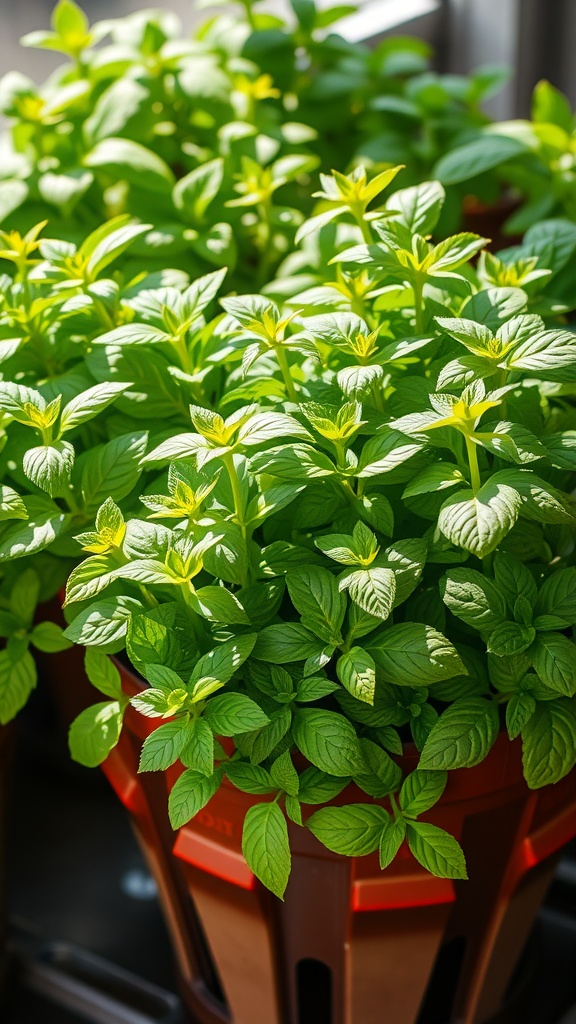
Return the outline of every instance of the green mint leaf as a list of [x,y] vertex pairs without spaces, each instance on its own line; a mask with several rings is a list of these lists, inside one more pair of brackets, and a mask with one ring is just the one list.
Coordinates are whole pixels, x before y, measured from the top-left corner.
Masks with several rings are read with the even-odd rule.
[[193,700],[203,699],[229,681],[237,670],[251,654],[256,640],[256,634],[248,634],[223,643],[198,660],[189,679]]
[[429,771],[422,769],[416,769],[405,779],[400,792],[399,802],[402,813],[409,817],[417,817],[435,805],[443,794],[447,781],[447,773],[442,771]]
[[382,871],[391,864],[399,850],[406,836],[406,822],[401,818],[396,819],[390,818],[382,829],[379,842],[379,860]]
[[10,611],[20,620],[21,624],[28,628],[32,623],[38,602],[40,590],[40,581],[36,572],[32,569],[26,569],[15,580],[10,591],[9,603]]
[[234,693],[226,693],[212,697],[206,706],[203,715],[215,735],[232,736],[261,728],[269,723],[268,717],[254,701],[246,695]]
[[350,781],[347,777],[339,778],[314,767],[309,767],[300,776],[299,800],[303,803],[313,805],[327,803],[340,794]]
[[431,732],[421,754],[420,765],[422,769],[443,770],[474,766],[484,760],[498,735],[499,723],[497,707],[493,702],[480,697],[464,698],[458,700],[443,712]]
[[345,718],[337,713],[318,709],[301,709],[295,714],[293,724],[293,736],[296,744],[303,755],[319,769],[335,776],[351,776],[362,770],[364,766],[359,744],[354,728]]
[[440,877],[455,879],[467,879],[466,865],[463,853],[456,839],[440,828],[428,823],[417,821],[406,822],[408,844],[411,852],[417,861],[431,873]]
[[30,638],[32,643],[37,649],[46,653],[56,653],[68,649],[72,646],[72,641],[66,637],[63,630],[53,622],[43,622],[34,627]]
[[546,579],[539,592],[534,608],[534,615],[539,616],[552,616],[556,619],[558,624],[549,628],[563,629],[576,623],[576,569],[569,568],[555,572]]
[[325,847],[333,852],[349,856],[361,856],[371,853],[378,848],[382,830],[389,821],[389,813],[381,807],[362,804],[349,804],[342,807],[329,807],[318,810],[307,820],[306,825],[314,835]]
[[338,684],[328,679],[318,676],[309,676],[304,678],[297,683],[296,694],[296,700],[299,702],[310,702],[318,700],[335,692],[338,688]]
[[373,797],[380,799],[397,790],[400,784],[402,776],[401,769],[378,744],[367,738],[360,738],[360,747],[366,768],[354,775],[354,780],[359,787]]
[[393,607],[396,593],[396,585],[395,576],[391,569],[374,567],[345,573],[340,579],[340,589],[346,589],[354,602],[368,614],[383,620],[387,619]]
[[87,677],[93,686],[106,696],[119,701],[125,700],[122,688],[120,673],[109,657],[99,650],[90,647],[85,654],[84,664]]
[[81,481],[81,491],[87,513],[96,512],[110,495],[116,502],[120,501],[134,489],[140,478],[142,471],[140,461],[146,450],[147,435],[144,431],[119,436],[106,444],[92,449],[89,460],[84,464]]
[[17,520],[5,525],[0,536],[0,563],[10,561],[39,552],[48,547],[64,532],[71,522],[71,517],[43,498],[29,497],[23,499],[28,519],[24,522]]
[[79,763],[88,767],[95,767],[102,763],[117,743],[121,733],[123,717],[123,706],[117,701],[96,704],[82,711],[72,724],[69,731],[69,747],[72,758]]
[[510,137],[487,133],[478,138],[473,140],[452,150],[442,157],[434,168],[433,174],[445,185],[451,185],[466,181],[470,178],[474,178],[525,152],[525,144],[519,140]]
[[506,619],[506,604],[502,593],[491,580],[476,570],[465,568],[455,568],[449,570],[443,578],[440,585],[440,591],[443,599],[450,611],[468,625],[482,631],[492,630],[501,625]]
[[516,558],[504,552],[498,552],[494,559],[494,572],[495,584],[508,603],[509,608],[513,610],[518,598],[524,598],[532,608],[535,604],[537,596],[537,588],[535,580],[528,568]]
[[283,900],[291,869],[291,859],[286,820],[281,810],[276,803],[265,803],[255,805],[248,810],[244,822],[242,840],[242,852],[250,868],[259,880],[279,898]]
[[145,739],[141,753],[138,771],[162,771],[171,766],[180,756],[189,738],[188,730],[185,722],[178,719],[160,726]]
[[67,403],[61,414],[60,427],[61,433],[71,430],[88,421],[109,406],[119,396],[132,385],[126,383],[105,382],[105,383],[95,385],[91,388],[81,393]]
[[225,774],[233,785],[243,792],[255,795],[263,795],[272,793],[279,787],[272,778],[271,773],[260,766],[233,760],[226,763]]
[[576,698],[560,698],[539,703],[534,713],[522,728],[523,763],[524,775],[530,789],[536,789],[557,782],[569,773],[576,763]]
[[189,721],[187,728],[187,740],[180,754],[180,759],[186,768],[195,770],[207,777],[211,777],[214,771],[214,736],[207,722],[200,718]]
[[270,756],[275,750],[289,731],[292,721],[292,713],[289,707],[283,707],[269,715],[270,720],[268,724],[259,729],[244,733],[235,735],[234,739],[235,745],[243,755],[250,758],[251,763],[258,764]]
[[299,778],[291,759],[290,752],[287,750],[276,759],[272,764],[270,768],[270,775],[275,784],[286,793],[291,796],[297,796],[299,788]]
[[438,712],[429,704],[417,705],[417,717],[413,713],[410,722],[410,727],[414,743],[418,750],[422,751],[430,733],[438,719]]
[[184,771],[173,786],[169,796],[168,809],[171,826],[175,830],[180,828],[195,816],[209,801],[217,791],[222,780],[222,771],[218,770],[209,778],[194,770],[189,769]]
[[6,485],[0,485],[0,522],[13,519],[28,519],[28,514],[25,505],[20,495],[12,488]]
[[205,586],[194,592],[191,596],[191,605],[198,614],[209,620],[231,624],[248,624],[249,620],[245,610],[236,596],[223,587],[217,586]]
[[498,482],[493,478],[483,485],[476,495],[469,489],[463,490],[447,499],[442,507],[438,520],[438,526],[442,533],[456,546],[464,549],[479,557],[484,557],[496,548],[502,539],[510,532],[518,517],[522,504],[522,499],[514,487],[502,482]]
[[376,684],[375,663],[371,656],[360,647],[352,647],[349,651],[342,655],[336,665],[336,671],[339,679],[346,688],[354,697],[373,706]]
[[26,649],[19,658],[13,660],[9,651],[5,649],[0,652],[0,724],[4,725],[13,719],[26,703],[30,694],[36,685],[37,679],[36,666],[33,657]]
[[519,735],[530,719],[536,710],[537,705],[535,699],[527,692],[517,694],[513,694],[508,702],[506,706],[506,726],[510,740],[514,740]]
[[[130,698],[130,703],[138,712],[146,717],[155,718],[165,717],[172,714],[174,710],[171,701],[172,692],[166,692],[165,690],[156,688],[148,688],[139,695]],[[182,691],[185,699],[188,696],[186,691]]]
[[497,627],[490,635],[487,646],[488,651],[499,656],[512,656],[527,650],[537,634],[534,628],[514,622],[506,622]]
[[445,198],[445,191],[439,181],[427,181],[417,185],[397,191],[386,200],[386,209],[392,213],[394,222],[400,223],[409,230],[411,234],[417,233],[424,237],[430,234],[436,226]]
[[535,671],[544,685],[557,692],[568,697],[576,695],[576,647],[573,642],[563,635],[555,633],[539,633],[529,653]]
[[28,450],[23,457],[23,471],[30,481],[53,497],[61,494],[67,488],[72,470],[75,454],[73,446],[65,441],[55,441],[51,444],[45,444]]
[[294,796],[287,795],[285,799],[285,808],[287,817],[295,824],[299,826],[303,826],[303,819],[300,801]]
[[[174,183],[174,176],[167,164],[148,148],[130,139],[114,138],[107,138],[98,142],[84,158],[84,165],[91,169],[101,170],[117,179],[125,180],[137,185],[144,181],[149,192],[168,195]],[[96,262],[92,269],[96,274],[102,267]]]
[[272,625],[260,632],[253,651],[253,655],[256,659],[278,665],[292,662],[305,660],[321,651],[323,646],[314,634],[303,626],[296,623],[286,623],[279,625]]
[[314,565],[309,567],[299,567],[287,573],[286,582],[292,603],[301,616],[306,627],[327,643],[337,644],[342,641],[340,632],[346,609],[346,599],[339,591],[338,584],[334,576],[327,570]]
[[65,637],[72,642],[88,647],[94,646],[107,653],[115,653],[123,648],[129,622],[131,615],[142,610],[141,602],[133,598],[120,596],[95,601],[78,613],[64,632]]
[[373,638],[367,649],[387,680],[395,684],[410,686],[424,686],[462,674],[467,672],[454,646],[440,633],[432,627],[416,623],[402,623],[383,631]]

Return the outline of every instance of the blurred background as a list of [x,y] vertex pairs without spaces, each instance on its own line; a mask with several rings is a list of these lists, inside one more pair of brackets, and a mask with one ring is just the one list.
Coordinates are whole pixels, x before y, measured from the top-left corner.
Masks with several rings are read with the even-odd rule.
[[[541,78],[547,78],[576,104],[576,64],[573,59],[573,43],[576,38],[576,3],[572,0],[358,0],[358,14],[347,19],[341,31],[355,41],[377,37],[387,33],[398,34],[413,33],[426,38],[436,50],[438,70],[466,72],[481,64],[499,64],[514,70],[509,86],[489,103],[488,112],[498,119],[527,115],[533,86]],[[28,31],[48,27],[53,0],[0,0],[0,74],[16,68],[40,82],[59,63],[58,55],[20,48],[18,39]],[[182,18],[184,32],[188,32],[201,15],[195,0],[164,0],[148,3],[143,0],[84,0],[82,5],[92,20],[122,16],[143,7],[160,7],[174,11]],[[268,9],[282,8],[282,0],[269,0]],[[319,6],[329,6],[329,2],[320,0]]]

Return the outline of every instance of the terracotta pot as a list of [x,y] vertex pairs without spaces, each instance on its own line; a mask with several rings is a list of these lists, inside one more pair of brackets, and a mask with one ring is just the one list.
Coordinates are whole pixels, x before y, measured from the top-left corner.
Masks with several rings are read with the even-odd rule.
[[497,202],[490,204],[483,202],[473,195],[464,196],[462,207],[462,226],[461,230],[473,232],[491,240],[487,248],[492,252],[521,243],[522,235],[508,235],[503,233],[502,229],[506,221],[521,206],[521,200],[512,196],[503,195]]
[[[576,833],[576,778],[574,773],[555,786],[532,793],[522,779],[520,745],[502,734],[483,765],[450,773],[443,800],[425,817],[458,837],[466,852],[470,881],[458,882],[435,878],[423,870],[404,847],[392,867],[381,873],[376,856],[349,859],[328,852],[307,830],[290,825],[293,866],[285,902],[278,901],[257,882],[240,853],[243,816],[255,800],[225,783],[203,811],[175,834],[167,818],[167,795],[181,769],[137,775],[141,743],[157,724],[129,709],[120,743],[102,767],[128,811],[158,885],[173,940],[190,1020],[205,1024],[382,1024],[383,1007],[387,1024],[439,1023],[482,1024],[495,1018],[555,866],[558,852]],[[120,665],[125,691],[133,696],[143,685]],[[418,1016],[424,1001],[436,1005],[441,994],[441,1016]],[[350,785],[337,802],[366,801],[366,796]],[[452,956],[448,989],[442,979],[446,958]],[[405,757],[405,769],[415,765],[414,755]]]

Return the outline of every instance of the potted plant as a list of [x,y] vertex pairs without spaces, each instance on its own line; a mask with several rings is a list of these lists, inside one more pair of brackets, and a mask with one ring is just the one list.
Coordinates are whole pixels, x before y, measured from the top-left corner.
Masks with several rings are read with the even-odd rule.
[[[305,87],[309,123],[321,112],[312,67],[320,67],[329,94],[330,74],[373,59],[322,33],[322,15],[300,5],[295,33],[250,10],[236,31],[211,22],[195,44],[177,43],[170,19],[149,14],[91,30],[76,6],[64,0],[56,10],[53,35],[31,41],[65,48],[72,61],[43,91],[13,78],[4,82],[5,108],[14,116],[8,178],[0,187],[5,216],[22,230],[3,232],[2,256],[16,268],[3,282],[0,403],[3,420],[2,626],[7,636],[0,704],[2,722],[14,716],[36,681],[29,644],[50,652],[85,645],[87,675],[108,700],[83,711],[71,731],[72,753],[83,763],[103,766],[132,813],[160,881],[192,1011],[213,1022],[223,1015],[214,998],[219,973],[237,1024],[254,1017],[254,981],[268,1022],[277,1018],[279,991],[295,1020],[307,974],[338,1016],[351,1003],[363,1024],[380,1008],[372,963],[399,951],[398,933],[423,936],[420,982],[385,984],[399,1022],[414,1016],[438,949],[452,937],[468,940],[452,1013],[482,1020],[499,998],[513,965],[501,950],[520,907],[519,940],[528,927],[556,851],[572,832],[574,763],[573,514],[571,499],[573,337],[558,321],[575,303],[566,275],[566,226],[553,221],[502,258],[478,254],[486,240],[470,233],[441,238],[442,186],[432,181],[396,192],[396,167],[324,175],[316,208],[306,181],[331,142],[290,121],[269,65],[292,84],[269,33],[278,28],[285,56],[306,39],[315,57]],[[54,593],[67,575],[68,629],[33,621],[36,600]],[[400,54],[419,54],[416,45],[387,46],[367,94],[366,133],[374,134],[372,100]],[[230,931],[249,936],[255,959],[230,966]],[[338,907],[334,945],[312,926]],[[478,839],[488,821],[501,827],[501,841],[487,850]],[[129,47],[91,48],[106,30]],[[474,883],[464,885],[463,840]],[[289,198],[278,208],[272,198],[282,187]],[[281,910],[292,855],[294,873]],[[46,230],[38,220],[60,210]],[[226,316],[215,315],[219,290]]]
[[[139,512],[124,515],[116,501],[103,502],[94,529],[78,536],[89,556],[68,577],[66,638],[87,646],[87,675],[107,699],[82,713],[69,733],[74,758],[103,766],[132,813],[167,896],[193,1012],[217,1013],[196,972],[203,946],[187,957],[184,924],[192,897],[235,1021],[256,1014],[255,985],[271,1021],[288,1005],[295,1020],[307,969],[323,986],[321,962],[332,972],[333,1020],[370,1019],[381,1012],[377,991],[386,992],[399,1022],[414,1019],[439,948],[450,938],[466,941],[451,1019],[484,1020],[498,1004],[517,955],[502,956],[513,928],[524,937],[553,866],[553,855],[574,832],[573,766],[576,761],[576,657],[570,631],[575,616],[571,484],[574,411],[555,396],[570,380],[576,358],[575,336],[528,311],[532,297],[519,286],[486,284],[486,264],[470,264],[486,240],[467,233],[429,243],[444,198],[441,185],[429,183],[392,193],[380,214],[369,210],[396,171],[368,180],[360,170],[321,181],[337,232],[318,217],[299,232],[321,261],[336,237],[315,315],[283,311],[266,295],[231,296],[221,300],[227,316],[208,326],[201,358],[210,371],[210,399],[190,404],[191,429],[152,429],[146,455],[133,461],[146,471]],[[131,321],[94,339],[94,350],[139,349],[143,364],[153,344],[161,304],[182,316],[177,292],[148,292]],[[421,944],[421,977],[410,985],[361,966],[398,951],[399,933]],[[231,964],[230,929],[247,934],[254,955]],[[161,809],[165,799],[176,836],[170,841]],[[337,909],[337,931],[316,926]],[[172,849],[185,866],[188,894]],[[287,900],[283,908],[260,884]],[[522,262],[507,270],[530,275]]]
[[497,225],[502,245],[506,236],[522,235],[530,229],[537,231],[538,225],[547,219],[566,218],[573,223],[576,215],[574,180],[574,115],[568,98],[544,79],[536,85],[533,94],[531,119],[497,122],[473,128],[469,126],[452,145],[448,146],[434,167],[434,175],[466,204],[468,212],[483,217],[482,201],[494,204],[494,213],[501,212]]
[[503,74],[486,69],[466,78],[431,73],[429,48],[417,39],[392,38],[373,48],[344,41],[330,26],[353,8],[343,5],[317,11],[313,3],[295,2],[289,19],[263,12],[250,2],[205,21],[192,39],[183,39],[178,19],[166,12],[146,11],[92,25],[72,0],[59,0],[52,17],[52,29],[25,36],[24,44],[63,52],[67,62],[41,87],[17,71],[5,74],[0,87],[0,108],[9,122],[2,141],[3,169],[0,185],[0,216],[5,226],[23,232],[49,218],[53,235],[78,243],[108,217],[127,213],[153,225],[131,250],[132,268],[178,266],[194,276],[226,265],[244,291],[260,287],[289,248],[304,213],[310,213],[309,176],[318,163],[345,171],[356,158],[375,167],[405,162],[414,181],[426,178],[440,155],[487,121],[478,104],[502,79]]

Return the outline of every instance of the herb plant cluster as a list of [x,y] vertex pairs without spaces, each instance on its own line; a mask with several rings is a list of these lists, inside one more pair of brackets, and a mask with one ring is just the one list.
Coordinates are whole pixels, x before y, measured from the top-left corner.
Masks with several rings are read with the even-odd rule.
[[[245,18],[210,20],[193,43],[179,41],[170,17],[147,13],[90,30],[76,6],[60,0],[52,34],[33,41],[65,50],[72,63],[39,95],[3,85],[31,103],[15,110],[11,157],[15,173],[0,189],[21,229],[0,233],[1,258],[13,269],[0,281],[0,568],[0,631],[8,641],[0,656],[0,722],[13,718],[37,681],[30,645],[47,652],[83,644],[88,678],[106,699],[81,713],[69,732],[72,755],[87,766],[101,763],[117,743],[128,703],[115,656],[127,657],[143,681],[132,707],[159,723],[143,746],[141,771],[182,767],[168,802],[174,828],[190,820],[225,783],[258,797],[246,816],[242,848],[253,872],[280,897],[291,872],[288,824],[309,828],[329,850],[354,856],[378,851],[384,869],[406,841],[414,857],[436,875],[465,878],[465,859],[456,839],[425,818],[444,792],[449,770],[477,765],[487,757],[501,729],[521,742],[525,778],[532,789],[557,782],[576,764],[576,580],[572,486],[576,457],[576,338],[563,321],[576,304],[567,269],[576,245],[574,224],[558,216],[533,227],[520,245],[495,255],[482,250],[488,240],[468,232],[443,237],[444,188],[437,180],[411,185],[413,171],[377,164],[320,176],[320,190],[312,195],[306,179],[339,141],[325,130],[319,81],[335,103],[327,83],[361,66],[395,83],[397,104],[423,73],[412,43],[367,54],[321,31],[331,17],[295,3],[296,29],[247,8]],[[386,114],[372,78],[363,91],[347,88],[358,131],[376,137],[373,118]],[[36,603],[56,592],[66,579],[67,630],[35,617]],[[306,73],[292,62],[281,96],[266,75],[287,73],[278,53],[308,46],[315,56]],[[287,98],[301,77],[307,133],[286,131]],[[63,205],[45,197],[41,176],[74,181]],[[86,112],[95,101],[109,132],[93,138]],[[403,777],[401,756],[407,742],[415,745],[419,766]],[[114,159],[102,165],[85,154],[112,143]],[[118,92],[134,85],[147,93],[131,106]],[[275,207],[276,171],[292,199]],[[209,98],[187,93],[181,80],[205,85]],[[91,47],[111,31],[112,46]],[[21,109],[42,111],[25,121]]]
[[340,5],[318,11],[311,0],[294,0],[289,21],[261,10],[261,3],[227,4],[225,12],[204,22],[193,39],[185,39],[177,17],[166,12],[146,11],[90,26],[84,13],[70,0],[59,0],[52,17],[52,31],[33,32],[23,43],[64,53],[67,62],[40,88],[19,72],[9,72],[0,82],[0,109],[10,122],[1,146],[0,217],[5,225],[23,232],[49,218],[53,235],[78,243],[108,217],[129,213],[152,225],[130,252],[131,272],[177,266],[194,276],[226,265],[240,291],[258,289],[293,243],[294,233],[310,209],[310,173],[319,166],[344,170],[358,157],[375,165],[405,162],[416,181],[426,177],[439,155],[486,121],[479,102],[502,82],[502,73],[487,68],[470,77],[442,76],[430,71],[428,47],[416,39],[387,40],[373,49],[346,41],[330,27],[355,7]]
[[[244,853],[255,874],[281,896],[291,866],[286,818],[309,828],[332,851],[360,856],[380,847],[381,866],[388,866],[406,837],[413,855],[433,873],[463,878],[464,858],[455,839],[420,817],[442,796],[448,770],[473,766],[487,757],[503,722],[512,740],[521,734],[525,777],[532,788],[562,779],[576,761],[576,653],[568,631],[576,620],[576,571],[573,567],[574,510],[570,495],[574,458],[573,408],[552,397],[575,373],[576,341],[572,333],[529,310],[540,301],[520,288],[486,281],[486,273],[527,273],[525,265],[501,264],[488,256],[471,265],[486,240],[464,232],[435,244],[427,240],[441,211],[444,190],[435,182],[395,192],[377,216],[368,209],[396,171],[367,182],[361,171],[323,178],[323,192],[338,200],[342,235],[321,287],[325,312],[282,311],[267,295],[229,296],[220,300],[227,315],[201,327],[205,375],[190,391],[190,421],[185,429],[165,429],[165,417],[151,428],[144,458],[130,460],[144,474],[140,510],[107,499],[99,510],[95,529],[77,538],[89,555],[69,576],[66,602],[73,619],[65,636],[88,647],[87,668],[92,681],[110,699],[84,712],[70,731],[73,756],[89,765],[102,761],[118,737],[127,698],[106,655],[123,649],[150,686],[131,702],[140,712],[161,721],[144,745],[141,771],[163,770],[179,760],[184,770],[170,792],[171,823],[179,827],[203,807],[224,780],[263,798],[247,812]],[[93,340],[96,352],[138,352],[142,363],[156,348],[174,356],[165,322],[190,316],[185,291],[152,289],[131,303],[133,319]],[[420,751],[419,767],[405,779],[395,759],[409,737]],[[336,799],[351,780],[356,784],[357,802],[321,808],[308,817],[307,806]],[[332,227],[315,222],[303,230],[311,250]],[[198,351],[195,331],[188,327],[188,352]],[[122,407],[135,403],[127,384]]]

